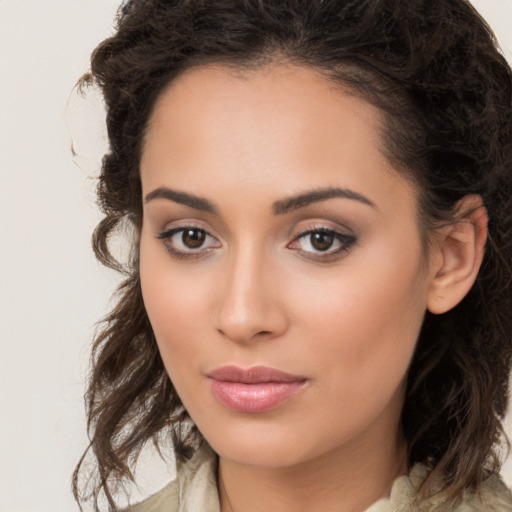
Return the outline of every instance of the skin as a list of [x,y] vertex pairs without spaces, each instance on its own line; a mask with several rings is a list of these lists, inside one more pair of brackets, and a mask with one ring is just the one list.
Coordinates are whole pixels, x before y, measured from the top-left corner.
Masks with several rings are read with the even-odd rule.
[[[218,64],[192,69],[179,76],[159,98],[148,127],[141,164],[144,207],[140,246],[140,271],[144,301],[167,372],[190,416],[219,457],[219,492],[222,511],[361,511],[389,492],[393,479],[407,471],[399,425],[406,375],[426,309],[432,304],[441,313],[456,296],[438,283],[455,283],[443,269],[447,261],[460,271],[464,244],[444,235],[445,246],[427,256],[422,245],[414,186],[393,169],[381,151],[382,143],[378,128],[379,111],[362,100],[336,89],[314,70],[286,64],[269,65],[241,76]],[[246,369],[260,364],[307,378],[305,386],[278,407],[261,413],[236,412],[224,406],[212,394],[207,372],[229,363]],[[368,200],[332,197],[276,215],[276,201],[329,187],[351,191]],[[201,203],[180,204],[184,196],[152,197],[161,186],[207,200],[213,211],[200,210]],[[332,230],[341,235],[327,251],[319,251],[307,231]],[[183,244],[182,232],[168,233],[186,226],[207,234],[203,244],[194,249]],[[464,263],[478,269],[478,258],[466,257]],[[458,231],[474,242],[473,229]]]

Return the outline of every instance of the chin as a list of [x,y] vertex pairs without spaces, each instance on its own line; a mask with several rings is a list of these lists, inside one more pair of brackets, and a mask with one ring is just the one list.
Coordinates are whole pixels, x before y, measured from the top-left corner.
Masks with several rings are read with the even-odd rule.
[[212,447],[219,457],[241,466],[246,466],[264,468],[279,468],[295,466],[308,459],[302,457],[296,446],[290,446],[283,442],[264,443],[254,440],[246,443],[242,442],[237,442],[226,445],[212,445]]
[[283,468],[296,466],[319,457],[333,449],[338,443],[334,442],[332,432],[325,436],[318,436],[308,428],[302,428],[300,423],[283,423],[275,418],[257,418],[251,417],[241,421],[229,422],[223,422],[218,418],[215,428],[203,429],[203,435],[214,451],[223,459],[239,465],[264,468]]
[[235,425],[227,425],[219,420],[215,429],[203,429],[201,432],[214,451],[222,458],[240,465],[262,467],[284,467],[294,465],[301,462],[305,454],[300,448],[299,436],[288,428],[278,425],[250,419],[246,422],[237,421]]

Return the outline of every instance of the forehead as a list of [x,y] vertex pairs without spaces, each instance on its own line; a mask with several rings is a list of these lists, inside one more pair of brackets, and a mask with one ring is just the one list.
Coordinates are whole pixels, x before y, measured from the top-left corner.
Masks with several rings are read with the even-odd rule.
[[[253,69],[238,69],[219,64],[212,64],[190,68],[171,82],[157,100],[148,124],[149,132],[153,126],[168,123],[171,117],[184,128],[199,118],[216,117],[219,123],[228,118],[230,123],[244,121],[247,126],[255,121],[266,122],[267,128],[283,126],[292,124],[298,130],[306,125],[312,127],[315,120],[321,120],[323,124],[329,119],[334,120],[341,110],[356,112],[361,124],[377,125],[382,116],[378,109],[338,86],[315,69],[291,64],[272,63]],[[326,129],[335,127],[330,122]],[[379,143],[381,139],[377,137],[374,142]],[[194,129],[200,128],[196,122]]]
[[213,193],[221,184],[238,191],[242,189],[268,196],[269,188],[276,191],[276,198],[306,189],[336,186],[354,189],[369,197],[375,194],[394,194],[409,185],[393,168],[383,153],[382,139],[379,128],[381,113],[377,108],[338,87],[314,69],[288,64],[272,64],[248,71],[235,71],[225,66],[214,64],[190,69],[174,80],[158,99],[148,126],[141,163],[141,174],[144,191],[171,183],[174,188],[195,192],[198,186]]

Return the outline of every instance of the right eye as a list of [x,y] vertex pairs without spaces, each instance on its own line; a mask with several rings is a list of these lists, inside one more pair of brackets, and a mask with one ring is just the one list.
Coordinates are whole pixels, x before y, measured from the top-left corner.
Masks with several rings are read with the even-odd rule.
[[165,231],[159,234],[157,238],[164,241],[165,246],[171,255],[181,259],[199,257],[205,254],[212,249],[220,247],[220,242],[202,228],[191,226],[182,226]]

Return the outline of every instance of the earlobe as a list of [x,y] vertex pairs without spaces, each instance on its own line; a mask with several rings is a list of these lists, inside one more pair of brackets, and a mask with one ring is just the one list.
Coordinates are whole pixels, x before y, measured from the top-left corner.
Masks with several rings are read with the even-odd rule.
[[461,199],[456,208],[460,213],[456,222],[441,228],[441,234],[435,246],[435,256],[432,260],[432,276],[427,301],[427,308],[431,313],[440,314],[447,312],[458,304],[470,290],[474,283],[482,262],[487,235],[487,214],[479,195],[469,195]]

